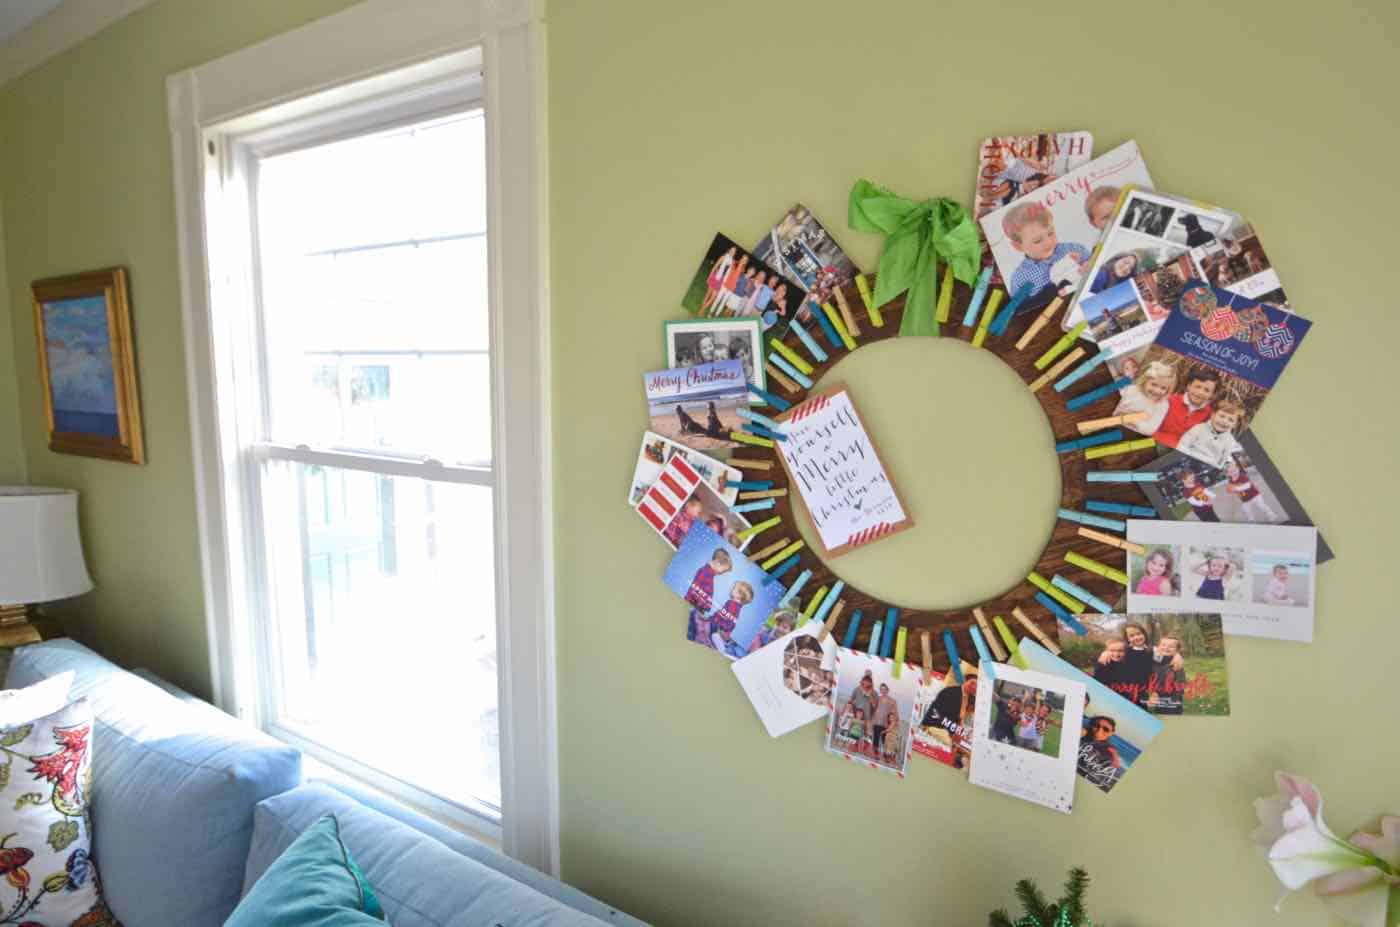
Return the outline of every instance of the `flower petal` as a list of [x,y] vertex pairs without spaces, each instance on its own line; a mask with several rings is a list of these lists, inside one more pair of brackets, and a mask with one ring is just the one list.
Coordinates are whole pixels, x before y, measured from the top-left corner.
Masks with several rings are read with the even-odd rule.
[[1345,870],[1370,866],[1375,859],[1311,825],[1292,830],[1279,839],[1269,851],[1268,859],[1278,878],[1288,888],[1297,889],[1315,879]]
[[1389,887],[1385,881],[1376,881],[1370,889],[1338,895],[1323,896],[1323,900],[1332,912],[1347,923],[1360,927],[1386,927],[1385,923],[1389,896]]
[[1400,869],[1400,817],[1386,816],[1381,819],[1381,835],[1358,831],[1349,838],[1350,842],[1373,854],[1393,868]]
[[1317,879],[1313,886],[1314,891],[1320,896],[1343,894],[1360,890],[1374,882],[1385,882],[1385,874],[1379,869],[1373,866],[1369,866],[1343,870]]
[[1259,798],[1254,801],[1254,808],[1261,825],[1250,834],[1254,842],[1266,848],[1270,846],[1285,833],[1282,820],[1288,806],[1288,800],[1277,795],[1266,798]]

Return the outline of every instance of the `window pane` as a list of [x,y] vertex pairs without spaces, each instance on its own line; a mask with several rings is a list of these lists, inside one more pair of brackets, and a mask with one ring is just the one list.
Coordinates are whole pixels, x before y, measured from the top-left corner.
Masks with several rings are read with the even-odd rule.
[[264,159],[258,164],[257,201],[263,308],[269,370],[270,435],[274,440],[426,455],[452,463],[486,463],[491,460],[487,242],[485,224],[484,119],[478,113]]
[[274,593],[274,649],[281,680],[275,721],[318,743],[458,804],[474,799],[500,807],[492,494],[489,488],[274,461],[265,467],[265,536],[271,557]]

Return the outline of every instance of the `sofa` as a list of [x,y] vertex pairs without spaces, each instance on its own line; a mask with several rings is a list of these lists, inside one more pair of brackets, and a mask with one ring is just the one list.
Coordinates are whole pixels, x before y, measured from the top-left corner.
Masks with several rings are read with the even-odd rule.
[[344,842],[380,898],[393,927],[646,927],[639,921],[383,796],[305,777],[300,752],[150,676],[124,670],[74,640],[58,639],[16,649],[5,677],[5,688],[20,688],[66,670],[76,671],[70,697],[87,697],[94,708],[92,814],[93,851],[109,906],[126,927],[219,927],[262,873],[301,832],[328,812],[337,815]]

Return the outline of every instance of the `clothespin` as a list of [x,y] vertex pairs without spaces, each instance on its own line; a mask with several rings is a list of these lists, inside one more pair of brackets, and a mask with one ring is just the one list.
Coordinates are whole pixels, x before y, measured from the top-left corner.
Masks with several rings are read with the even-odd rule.
[[825,595],[825,601],[816,611],[814,615],[815,620],[823,622],[827,614],[840,597],[845,585],[843,581],[837,581]]
[[801,390],[799,384],[787,376],[771,362],[775,359],[771,357],[765,365],[766,374],[790,392],[797,392]]
[[828,590],[827,586],[820,586],[809,602],[802,614],[804,621],[812,619],[816,611],[820,606],[827,594]]
[[1056,574],[1051,579],[1052,585],[1079,599],[1102,614],[1110,614],[1114,611],[1111,606],[1081,586]]
[[1076,615],[1082,613],[1085,609],[1084,605],[1056,587],[1033,570],[1028,576],[1028,580],[1042,592]]
[[1041,631],[1038,626],[1029,619],[1018,605],[1012,609],[1012,614],[1028,632],[1040,642],[1050,652],[1057,655],[1061,654],[1061,649],[1057,643]]
[[812,337],[795,317],[789,322],[790,327],[797,335],[800,340],[818,363],[825,363],[829,357],[826,352]]
[[794,554],[785,560],[775,569],[768,574],[768,582],[777,582],[780,578],[797,565],[800,559],[799,555]]
[[780,432],[772,430],[763,426],[751,423],[746,423],[743,427],[743,431],[771,441],[786,442],[788,439],[786,435]]
[[813,302],[811,313],[817,321],[829,345],[834,349],[840,349],[843,343],[822,307]]
[[1081,434],[1085,434],[1120,425],[1129,425],[1142,420],[1146,418],[1148,413],[1144,411],[1139,411],[1125,414],[1089,420],[1077,423],[1076,427]]
[[1085,525],[1119,531],[1126,531],[1126,523],[1121,520],[1113,519],[1077,512],[1069,509],[1059,508],[1057,514],[1059,518]]
[[929,686],[931,683],[932,667],[932,656],[930,634],[929,630],[922,630],[920,634],[923,674],[922,681],[924,686]]
[[943,630],[942,635],[945,650],[949,658],[952,672],[959,685],[964,683],[964,675],[961,668],[959,654],[951,631]]
[[880,656],[882,621],[876,621],[872,627],[870,640],[867,647],[867,652],[872,656]]
[[1130,377],[1121,377],[1113,382],[1069,399],[1066,403],[1066,408],[1070,411],[1074,411],[1108,396],[1130,385],[1132,381]]
[[1158,518],[1156,510],[1149,507],[1096,500],[1086,500],[1084,504],[1087,510],[1094,512],[1129,515],[1141,518]]
[[791,543],[791,538],[786,536],[754,553],[748,554],[750,560],[757,562],[762,561]]
[[1048,323],[1063,303],[1063,298],[1056,296],[1025,331],[1015,344],[1016,351],[1023,350]]
[[770,365],[776,365],[792,381],[796,381],[792,391],[796,391],[799,387],[803,389],[812,389],[813,381],[782,356],[771,354],[767,356]]
[[1034,363],[1036,370],[1043,370],[1052,362],[1071,347],[1078,339],[1087,327],[1087,320],[1078,324],[1058,340],[1043,354]]
[[805,375],[810,375],[815,370],[812,366],[784,343],[778,337],[771,337],[768,342],[791,366]]
[[894,664],[892,674],[895,679],[900,678],[906,654],[907,627],[899,627],[895,643],[893,660]]
[[763,427],[771,431],[780,431],[783,426],[776,421],[763,414],[744,408],[736,408],[736,413],[740,418]]
[[744,513],[753,511],[764,510],[773,508],[775,504],[775,500],[771,499],[763,499],[765,500],[732,505],[731,510],[736,513]]
[[969,303],[964,315],[962,323],[964,327],[974,327],[988,290],[993,270],[993,265],[988,265],[983,268],[978,277]]
[[1074,350],[1058,361],[1047,371],[1031,383],[1029,387],[1031,392],[1035,393],[1049,383],[1065,369],[1072,364],[1085,353],[1083,347],[1075,347]]
[[759,447],[774,448],[775,442],[766,437],[763,437],[743,431],[732,431],[728,434],[730,439],[741,443]]
[[1076,635],[1081,636],[1087,635],[1087,630],[1073,615],[1057,602],[1043,592],[1037,592],[1034,597],[1039,603],[1056,616],[1058,620],[1073,630]]
[[845,328],[852,338],[858,336],[861,332],[858,322],[839,287],[835,287],[832,291],[840,316],[844,322]]
[[[1098,353],[1081,364],[1060,380],[1056,382],[1054,388],[1056,392],[1062,392],[1068,387],[1107,361],[1110,357],[1109,352],[1101,349]],[[1146,412],[1140,414],[1145,418]]]
[[765,459],[737,458],[730,458],[727,462],[730,466],[742,470],[747,470],[751,469],[762,470],[768,470],[772,468],[773,464],[771,460]]
[[1066,561],[1072,564],[1083,568],[1125,586],[1129,585],[1129,580],[1127,574],[1098,561],[1070,550],[1065,555]]
[[853,614],[850,624],[848,626],[842,645],[845,649],[849,650],[853,649],[857,635],[859,630],[863,615],[861,610],[856,610]]
[[758,534],[767,529],[781,523],[781,518],[775,516],[773,517],[744,529],[737,533],[737,538],[741,541]]
[[1120,442],[1091,448],[1085,451],[1085,459],[1090,460],[1154,448],[1156,443],[1152,437]]
[[989,334],[999,337],[1005,332],[1011,320],[1019,310],[1021,305],[1033,292],[1033,285],[1029,281],[1017,289],[1010,302],[996,317],[989,327]]
[[1105,534],[1090,528],[1081,526],[1076,530],[1079,535],[1123,550],[1145,555],[1145,549],[1142,545]]
[[779,606],[784,606],[795,599],[798,594],[805,586],[812,576],[811,570],[808,569],[799,574],[798,578],[779,602]]
[[856,345],[851,335],[847,330],[842,320],[832,306],[828,303],[822,305],[822,309],[834,330],[847,350],[854,350]]
[[761,569],[767,569],[801,550],[805,545],[805,541],[798,539],[760,565]]
[[779,412],[785,411],[791,407],[791,403],[752,384],[748,384],[748,391],[770,405]]
[[1115,429],[1088,436],[1057,443],[1056,448],[1057,453],[1063,453],[1086,449],[1116,442],[1122,438],[1123,434],[1120,429]]
[[895,607],[887,607],[884,629],[884,636],[880,652],[880,656],[890,656],[898,624],[899,609]]
[[1154,472],[1145,472],[1123,471],[1086,471],[1086,482],[1157,482],[1158,474]]
[[998,289],[992,291],[984,314],[974,334],[971,344],[975,347],[979,347],[983,344],[991,322],[1001,301],[1005,294],[1003,290]]
[[830,613],[818,634],[818,640],[824,642],[829,635],[834,631],[835,626],[839,619],[845,606],[844,600],[838,600],[831,609]]
[[742,480],[728,483],[727,486],[742,490],[759,490],[772,488],[774,482],[770,480],[763,480],[759,481],[751,480]]
[[1007,657],[1006,652],[1002,650],[1000,644],[993,635],[985,615],[980,607],[975,607],[972,611],[977,624],[981,629],[997,660],[1001,662],[1005,661]]
[[1024,669],[1028,668],[1026,661],[1022,655],[1014,637],[1001,616],[994,616],[993,622],[1009,654],[1009,660],[1018,667]]
[[865,276],[861,274],[857,274],[854,279],[858,291],[873,325],[878,328],[883,327],[884,322],[881,311],[873,303],[873,297]]
[[763,499],[771,500],[787,496],[789,491],[785,488],[779,488],[777,489],[770,489],[740,492],[738,496],[738,500],[743,501]]
[[968,628],[979,657],[979,667],[988,680],[994,680],[995,678],[992,659],[986,644],[978,627],[974,626]]
[[935,315],[935,321],[940,324],[947,323],[951,305],[954,282],[954,274],[951,264],[945,264],[945,269],[937,301]]

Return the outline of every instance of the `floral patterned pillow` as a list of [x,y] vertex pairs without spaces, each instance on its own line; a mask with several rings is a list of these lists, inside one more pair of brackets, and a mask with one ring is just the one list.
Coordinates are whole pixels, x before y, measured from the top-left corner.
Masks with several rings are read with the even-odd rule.
[[0,728],[0,924],[28,927],[121,927],[102,899],[96,868],[91,858],[91,834],[88,808],[91,780],[91,739],[94,713],[84,698],[29,723]]

